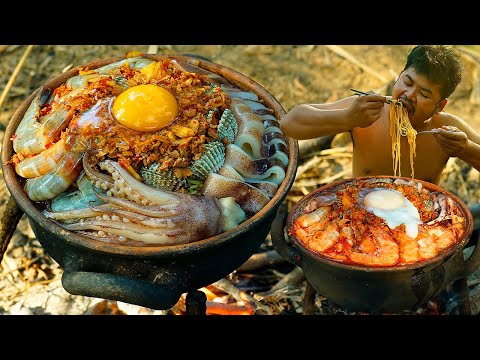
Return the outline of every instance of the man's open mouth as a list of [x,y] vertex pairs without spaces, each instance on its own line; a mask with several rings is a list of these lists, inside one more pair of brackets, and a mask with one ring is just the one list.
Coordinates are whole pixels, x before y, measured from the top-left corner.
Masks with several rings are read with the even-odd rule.
[[404,99],[399,99],[399,100],[407,111],[409,115],[413,114],[414,113],[414,109],[412,105],[407,101]]

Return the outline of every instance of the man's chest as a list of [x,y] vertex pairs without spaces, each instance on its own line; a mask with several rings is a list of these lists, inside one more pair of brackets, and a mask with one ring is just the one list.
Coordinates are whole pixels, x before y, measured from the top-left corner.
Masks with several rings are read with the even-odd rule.
[[[353,130],[354,153],[353,166],[353,172],[354,176],[374,175],[394,175],[394,153],[392,147],[392,138],[390,134],[389,126],[381,123],[376,123],[370,127]],[[401,176],[410,177],[412,172],[411,167],[411,158],[413,161],[415,178],[425,180],[431,182],[436,182],[444,167],[448,158],[432,135],[422,134],[416,137],[414,144],[410,145],[406,137],[402,137],[399,142],[400,158],[398,164]]]

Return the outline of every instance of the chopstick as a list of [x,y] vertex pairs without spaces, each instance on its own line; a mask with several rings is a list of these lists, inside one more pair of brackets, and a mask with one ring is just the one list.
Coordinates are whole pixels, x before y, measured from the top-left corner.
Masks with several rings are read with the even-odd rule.
[[[373,95],[362,91],[361,91],[354,89],[351,88],[350,90],[354,92],[356,96],[357,95]],[[387,103],[391,104],[393,101],[390,99],[386,99]]]

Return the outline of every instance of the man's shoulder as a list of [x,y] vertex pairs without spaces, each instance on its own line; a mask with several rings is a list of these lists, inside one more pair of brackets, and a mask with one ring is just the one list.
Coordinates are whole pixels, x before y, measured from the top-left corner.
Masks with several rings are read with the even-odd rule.
[[444,112],[440,112],[440,113],[433,116],[432,119],[432,123],[433,127],[449,126],[462,127],[467,124],[466,121],[461,118],[460,117],[450,113]]
[[471,139],[476,138],[480,135],[468,122],[458,116],[448,113],[442,112],[435,116],[437,118],[432,117],[432,128],[437,128],[443,126],[453,126],[466,133]]

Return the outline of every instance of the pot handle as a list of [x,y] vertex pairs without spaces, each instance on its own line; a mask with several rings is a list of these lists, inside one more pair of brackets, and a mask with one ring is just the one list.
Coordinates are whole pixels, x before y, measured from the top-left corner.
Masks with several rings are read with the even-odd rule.
[[288,216],[287,205],[286,203],[282,203],[279,207],[277,211],[277,215],[272,223],[271,229],[271,233],[272,243],[275,250],[286,260],[300,267],[301,267],[301,258],[295,249],[295,247],[285,239],[285,234],[284,230],[286,225],[286,221]]
[[472,234],[471,237],[476,237],[477,241],[476,239],[475,247],[472,253],[469,258],[465,261],[465,268],[464,273],[462,277],[466,277],[473,273],[476,269],[480,267],[480,229],[475,229]]
[[467,260],[464,260],[462,265],[458,269],[455,273],[453,273],[451,281],[455,281],[468,276],[473,273],[476,269],[480,267],[480,233],[478,229],[473,231],[471,237],[472,239],[476,237],[476,241],[473,241],[475,247],[472,253]]
[[167,310],[175,305],[181,295],[161,285],[137,279],[128,278],[121,276],[112,274],[80,271],[70,271],[66,270],[62,276],[62,284],[65,290],[73,295],[80,295],[94,297],[111,299],[159,310]]

